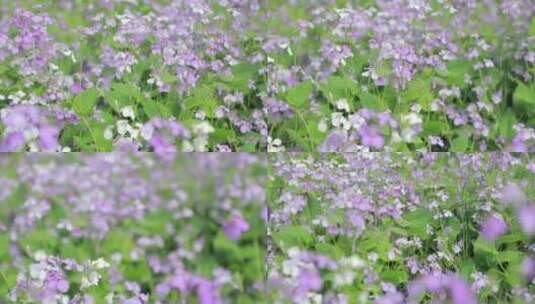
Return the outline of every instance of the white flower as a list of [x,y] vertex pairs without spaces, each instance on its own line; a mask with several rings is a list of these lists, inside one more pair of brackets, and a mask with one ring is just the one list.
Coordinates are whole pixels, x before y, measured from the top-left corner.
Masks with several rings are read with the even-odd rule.
[[212,125],[208,122],[206,121],[204,121],[198,124],[193,127],[193,132],[197,134],[208,134],[214,132],[215,130]]
[[117,126],[117,132],[122,136],[124,136],[125,135],[127,131],[129,126],[128,121],[124,120],[118,120],[116,124]]
[[335,287],[341,287],[352,284],[356,276],[354,271],[343,271],[345,272],[337,273],[334,278],[334,283]]
[[104,138],[108,140],[111,140],[113,137],[113,130],[114,126],[112,125],[110,125],[106,127],[104,131]]
[[37,261],[41,261],[45,260],[47,256],[45,252],[41,250],[37,251],[34,255],[34,259]]
[[104,258],[100,258],[92,262],[92,266],[96,268],[97,269],[101,269],[110,267],[110,264],[103,259]]
[[206,117],[206,113],[204,111],[200,110],[195,113],[195,117],[200,120],[204,120]]
[[184,140],[182,144],[182,151],[185,152],[193,152],[194,150],[194,148],[190,141],[186,140]]
[[122,258],[122,254],[118,252],[116,252],[111,255],[111,260],[116,263],[117,263],[121,262]]
[[347,99],[341,99],[337,101],[336,100],[336,105],[337,109],[342,110],[346,112],[349,112],[350,110],[349,105],[347,101]]
[[285,147],[282,145],[282,141],[278,138],[272,139],[274,138],[268,137],[268,152],[281,152],[285,151]]
[[198,136],[200,137],[196,137],[193,141],[193,144],[195,151],[200,152],[206,152],[206,145],[208,144],[208,140],[207,136]]
[[29,273],[31,278],[41,281],[44,281],[47,275],[46,266],[42,264],[37,263],[30,265],[30,271]]
[[319,122],[318,126],[318,130],[321,132],[326,132],[328,128],[326,121],[323,119]]
[[344,115],[340,112],[335,112],[331,114],[331,120],[332,124],[334,127],[338,127],[342,124],[345,119],[343,116]]
[[152,136],[154,131],[154,129],[153,125],[149,123],[150,124],[145,124],[141,129],[141,130],[140,134],[143,139],[148,140],[153,137]]
[[365,262],[357,256],[349,256],[351,257],[344,258],[339,262],[343,264],[344,265],[346,265],[353,268],[361,268],[365,266]]
[[84,289],[88,288],[92,286],[98,285],[98,283],[101,277],[97,272],[93,271],[87,276],[83,276],[81,279],[81,284],[80,288]]
[[134,119],[135,117],[135,115],[134,110],[132,106],[126,106],[122,108],[121,111],[120,110],[122,116],[126,118],[130,118]]

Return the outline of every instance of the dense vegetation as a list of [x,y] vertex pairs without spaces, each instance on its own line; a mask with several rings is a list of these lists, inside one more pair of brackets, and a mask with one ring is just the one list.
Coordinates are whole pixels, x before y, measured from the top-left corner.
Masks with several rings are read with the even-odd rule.
[[243,0],[35,1],[5,1],[0,7],[0,82],[2,150],[93,151],[128,150],[165,151],[259,151],[306,150],[339,151],[371,150],[483,151],[490,150],[533,151],[535,95],[533,80],[535,57],[535,7],[530,0],[467,0],[323,1]]

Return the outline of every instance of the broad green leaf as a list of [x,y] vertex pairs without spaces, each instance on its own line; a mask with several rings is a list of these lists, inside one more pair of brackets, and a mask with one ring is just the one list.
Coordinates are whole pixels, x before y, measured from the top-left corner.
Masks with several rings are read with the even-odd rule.
[[359,85],[354,81],[348,77],[336,76],[332,76],[328,77],[325,81],[320,84],[320,89],[330,102],[334,103],[338,100],[343,99],[347,99],[349,103],[354,96],[359,93]]
[[131,234],[127,232],[120,229],[116,229],[108,233],[105,240],[101,244],[102,252],[108,255],[112,254],[116,252],[123,254],[123,256],[129,256],[129,254],[136,246],[136,245]]
[[509,139],[513,137],[514,135],[514,131],[513,127],[516,123],[517,121],[514,112],[509,109],[506,109],[508,110],[502,112],[499,120],[497,124],[498,130],[498,134],[504,137]]
[[278,231],[273,234],[273,240],[281,246],[281,247],[288,248],[295,246],[301,247],[305,246],[309,244],[313,241],[313,237],[303,226],[293,225],[288,225],[290,226],[285,226]]
[[374,110],[377,111],[384,111],[388,108],[384,100],[380,98],[380,97],[373,94],[363,92],[359,95],[362,106],[368,109]]
[[451,151],[454,152],[466,152],[469,146],[469,140],[466,134],[465,135],[459,134],[458,136],[451,141]]
[[8,249],[9,249],[9,237],[8,233],[3,233],[1,234],[0,235],[0,260],[6,260],[4,259],[10,260],[10,257]]
[[221,252],[233,258],[239,258],[241,257],[240,252],[241,248],[237,245],[236,241],[234,241],[230,239],[221,231],[219,231],[213,241],[214,250],[217,252]]
[[428,237],[427,230],[427,226],[433,223],[433,217],[432,213],[428,210],[422,208],[415,211],[405,214],[399,224],[406,229],[410,234],[414,234],[422,239],[426,239]]
[[100,96],[98,90],[95,88],[89,88],[79,94],[74,98],[72,103],[75,113],[80,116],[87,116],[92,114],[94,110],[94,106],[95,106]]
[[387,281],[391,282],[397,285],[401,284],[407,281],[408,277],[407,271],[391,269],[388,269],[382,272],[381,273],[381,279]]
[[152,100],[145,100],[147,99],[141,101],[141,102],[143,109],[144,112],[149,118],[160,117],[162,116],[158,107],[158,105],[156,101]]
[[433,135],[443,135],[447,133],[449,129],[449,125],[445,122],[434,120],[427,120],[429,121],[424,121],[423,126],[422,136]]
[[472,64],[467,60],[458,59],[460,60],[455,60],[449,63],[448,64],[446,70],[440,70],[439,73],[446,81],[448,85],[453,86],[464,87],[465,83],[465,75],[469,73],[471,69]]
[[55,249],[58,243],[58,238],[49,231],[45,229],[36,229],[31,231],[26,234],[21,238],[20,243],[23,248],[28,248],[32,252],[39,250],[44,250],[48,253]]
[[329,256],[334,259],[339,259],[344,256],[344,253],[340,246],[335,245],[328,243],[320,243],[316,245],[315,246],[316,252],[317,252],[324,255]]
[[409,82],[407,88],[403,94],[403,99],[407,102],[411,102],[416,101],[421,106],[423,110],[427,111],[431,111],[431,104],[434,98],[433,94],[431,90],[431,78],[427,77],[418,77]]
[[196,108],[204,111],[208,117],[214,117],[214,112],[215,108],[219,105],[219,103],[214,96],[214,87],[206,85],[201,85],[196,87],[191,91],[191,95],[185,99],[185,104],[186,110],[190,111]]
[[289,89],[286,95],[286,99],[288,103],[292,108],[297,109],[306,109],[309,104],[309,98],[311,93],[313,89],[312,83],[309,81],[305,81]]
[[485,265],[491,265],[495,263],[498,253],[495,246],[492,243],[485,240],[481,236],[473,243],[474,249],[474,262]]
[[519,83],[514,93],[514,98],[515,102],[517,102],[526,103],[530,105],[535,106],[535,89],[532,87],[527,86],[521,83]]
[[131,84],[119,83],[112,83],[111,90],[104,95],[104,98],[109,105],[118,113],[126,106],[134,106],[142,100],[143,96],[140,90],[137,86]]

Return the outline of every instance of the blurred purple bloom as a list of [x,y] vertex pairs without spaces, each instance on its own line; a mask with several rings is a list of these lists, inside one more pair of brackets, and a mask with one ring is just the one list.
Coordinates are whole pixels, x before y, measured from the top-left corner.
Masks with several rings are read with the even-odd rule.
[[488,217],[483,223],[481,229],[481,233],[484,238],[489,241],[493,241],[495,240],[507,232],[508,226],[501,216],[493,214]]
[[316,291],[322,288],[322,280],[319,273],[316,269],[304,269],[300,271],[298,279],[298,294],[305,294],[311,291]]
[[378,149],[382,148],[384,144],[384,139],[383,137],[375,128],[364,125],[359,129],[359,133],[361,137],[362,142],[365,146],[372,147]]
[[226,222],[223,226],[224,231],[229,238],[233,240],[236,240],[240,238],[241,234],[249,230],[249,225],[242,215],[236,212],[232,215],[231,219]]
[[535,278],[535,256],[530,256],[525,259],[522,264],[522,273],[524,277],[528,282],[532,282]]
[[525,205],[519,208],[518,211],[518,219],[521,227],[524,232],[525,233],[530,236],[535,235],[535,206],[531,204],[529,205]]
[[514,183],[511,183],[507,185],[502,189],[501,198],[504,203],[512,203],[517,205],[521,204],[525,202],[527,198],[524,192],[521,187]]
[[39,130],[39,143],[42,149],[52,151],[56,150],[59,144],[58,142],[59,130],[57,127],[49,125],[43,125]]
[[321,152],[328,152],[341,151],[347,140],[347,135],[342,131],[333,131],[328,135],[327,139],[323,142],[319,148],[320,153]]
[[24,144],[25,142],[24,135],[20,132],[12,132],[7,134],[2,143],[0,146],[0,152],[9,152],[16,151],[21,148]]

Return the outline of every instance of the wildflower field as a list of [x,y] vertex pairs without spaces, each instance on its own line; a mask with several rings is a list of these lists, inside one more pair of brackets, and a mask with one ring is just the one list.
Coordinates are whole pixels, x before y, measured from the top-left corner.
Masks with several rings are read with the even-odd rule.
[[525,152],[534,150],[535,90],[533,79],[535,56],[535,6],[531,0],[359,0],[73,0],[43,1],[16,0],[0,3],[0,64],[1,150],[89,151],[140,150],[161,153],[172,151],[344,151],[373,150],[472,151],[503,150]]
[[416,304],[535,303],[535,100],[535,0],[0,0],[0,304],[23,303],[68,304],[288,304]]
[[321,155],[281,154],[272,156],[269,192],[270,208],[267,255],[269,294],[272,303],[364,303],[391,304],[414,303],[533,303],[535,299],[534,289],[535,267],[533,238],[535,234],[535,207],[533,203],[535,163],[531,156],[516,157],[506,153],[460,154],[429,153],[425,154],[349,153]]
[[130,156],[120,153],[102,154],[34,154],[30,156],[1,155],[0,193],[0,303],[130,303],[263,303],[263,288],[265,247],[265,198],[266,158],[242,154],[209,154],[187,155],[165,160],[155,158],[153,154]]

